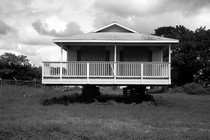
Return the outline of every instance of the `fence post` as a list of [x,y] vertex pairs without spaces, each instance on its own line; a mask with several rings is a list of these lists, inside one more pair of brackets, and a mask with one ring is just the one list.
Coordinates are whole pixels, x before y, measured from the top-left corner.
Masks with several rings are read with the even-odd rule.
[[37,87],[36,84],[36,79],[34,77],[33,79],[35,83],[35,89]]
[[1,77],[0,79],[0,89],[1,87],[0,91],[1,93],[0,94],[0,98],[3,97],[3,88],[2,90],[3,86],[2,84],[3,84]]
[[12,78],[15,80],[15,96],[17,93],[17,79],[16,81],[15,77]]

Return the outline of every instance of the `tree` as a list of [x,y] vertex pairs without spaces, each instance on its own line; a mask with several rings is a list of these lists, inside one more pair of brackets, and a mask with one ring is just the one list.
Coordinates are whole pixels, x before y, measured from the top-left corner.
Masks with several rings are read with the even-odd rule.
[[205,27],[201,27],[197,29],[194,31],[192,31],[184,27],[179,25],[179,26],[174,27],[168,26],[170,27],[161,27],[155,30],[155,34],[161,36],[178,39],[180,43],[172,47],[172,80],[175,84],[182,85],[186,83],[192,82],[195,81],[195,77],[198,77],[199,80],[203,80],[207,77],[209,77],[207,67],[208,61],[210,57],[209,55],[210,53],[210,48],[209,50],[210,44],[210,30],[206,30]]
[[4,79],[12,79],[14,77],[18,79],[27,80],[31,80],[35,78],[41,78],[41,67],[32,66],[27,58],[27,56],[21,55],[16,56],[15,54],[9,53],[4,53],[4,54],[0,56],[0,77]]
[[196,28],[195,33],[197,45],[197,50],[199,53],[199,60],[202,64],[201,66],[201,70],[199,71],[200,75],[199,76],[201,77],[198,77],[204,81],[210,81],[210,30],[206,30],[206,27],[201,27],[197,29]]

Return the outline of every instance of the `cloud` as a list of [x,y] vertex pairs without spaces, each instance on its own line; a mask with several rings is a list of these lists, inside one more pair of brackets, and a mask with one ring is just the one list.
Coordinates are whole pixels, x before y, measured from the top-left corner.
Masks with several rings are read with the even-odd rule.
[[6,35],[8,32],[12,30],[12,28],[6,24],[0,19],[0,35]]
[[36,17],[44,16],[45,17],[49,16],[54,13],[55,14],[57,14],[61,9],[62,11],[62,7],[60,3],[61,2],[56,2],[56,0],[19,0],[0,0],[1,5],[0,6],[0,11],[1,17],[8,18],[8,16],[10,17],[17,18],[15,17],[21,18],[22,16],[26,16],[27,18]]
[[18,38],[17,38],[19,43],[29,45],[35,45],[33,46],[38,45],[36,46],[43,45],[53,45],[52,39],[54,38],[50,36],[43,36],[38,33],[37,32],[32,26],[27,26],[29,27],[20,28],[18,34]]
[[[203,20],[204,11],[210,9],[210,0],[175,0],[177,1],[171,0],[140,0],[142,1],[136,0],[132,0],[132,2],[129,0],[107,0],[105,1],[95,1],[90,8],[91,13],[93,14],[95,18],[93,24],[94,28],[99,28],[110,23],[114,21],[118,21],[118,22],[136,30],[142,32],[152,32],[155,28],[168,25],[186,25],[190,28],[193,29],[200,26],[196,20],[202,18]],[[207,21],[206,24],[210,24]],[[201,25],[204,26],[206,25]]]
[[60,31],[58,32],[54,29],[48,30],[48,25],[44,23],[43,24],[40,20],[36,20],[36,21],[32,23],[32,25],[37,32],[42,35],[45,35],[57,37],[66,37],[74,34],[78,34],[82,33],[80,25],[79,25],[75,22],[70,22],[66,25],[66,29],[64,31]]
[[140,0],[142,1],[136,0],[132,0],[132,2],[129,0],[114,0],[116,1],[111,0],[101,1],[96,0],[91,7],[91,8],[101,12],[107,13],[126,18],[133,16],[148,16],[160,14],[167,12],[177,11],[181,12],[186,15],[198,14],[199,11],[204,8],[209,8],[210,6],[210,1],[208,0],[159,0],[149,0],[151,1],[145,0]]
[[191,16],[196,14],[200,14],[198,13],[203,9],[209,9],[210,7],[210,1],[208,0],[189,0],[191,1],[187,0],[178,0],[174,1],[164,0],[164,7],[168,7],[167,10],[170,11],[168,10],[173,10],[177,11],[179,10],[186,16]]

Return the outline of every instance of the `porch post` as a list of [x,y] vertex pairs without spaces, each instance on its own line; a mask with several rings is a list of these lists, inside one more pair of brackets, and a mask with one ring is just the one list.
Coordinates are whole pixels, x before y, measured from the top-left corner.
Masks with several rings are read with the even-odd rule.
[[117,46],[115,44],[114,49],[114,62],[116,62],[117,57],[116,56],[117,50]]
[[116,68],[117,64],[116,66],[117,56],[117,47],[118,46],[114,45],[114,84],[116,84],[116,78],[117,66]]
[[169,79],[169,84],[171,84],[171,44],[169,44],[169,63],[168,67],[169,71],[168,70],[169,75],[168,73]]
[[171,43],[169,46],[169,63],[171,63]]
[[62,63],[63,59],[63,44],[61,42],[61,51],[60,49],[61,53],[61,57],[60,60]]
[[60,65],[60,84],[62,84],[62,69],[63,55],[63,46],[62,42],[60,46],[61,48],[61,52]]

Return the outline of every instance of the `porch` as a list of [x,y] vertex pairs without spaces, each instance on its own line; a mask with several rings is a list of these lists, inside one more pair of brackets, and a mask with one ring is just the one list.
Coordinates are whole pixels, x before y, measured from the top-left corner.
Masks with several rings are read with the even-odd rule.
[[170,73],[170,62],[124,62],[90,61],[86,62],[84,61],[66,62],[60,61],[62,62],[43,62],[42,76],[42,80],[43,84],[57,84],[80,85],[84,85],[88,84],[99,85],[166,85],[171,84]]

